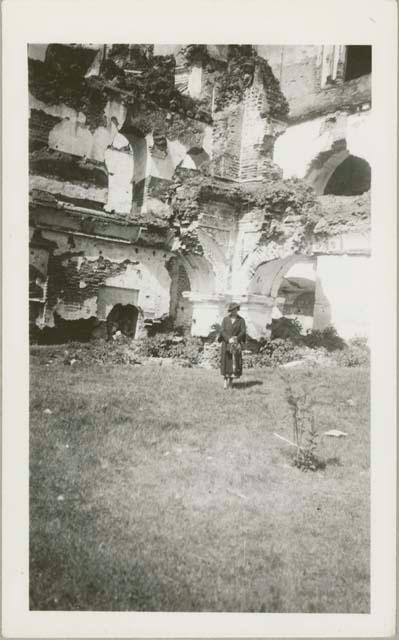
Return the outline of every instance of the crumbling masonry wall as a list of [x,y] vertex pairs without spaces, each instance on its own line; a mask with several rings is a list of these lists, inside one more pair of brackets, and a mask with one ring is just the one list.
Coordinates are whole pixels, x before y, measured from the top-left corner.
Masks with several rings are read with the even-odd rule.
[[[74,236],[72,248],[68,242],[68,236],[56,232],[48,231],[43,234],[45,238],[55,242],[57,246],[49,260],[48,271],[47,311],[46,324],[53,326],[55,312],[65,320],[87,319],[94,316],[103,321],[110,309],[99,309],[99,291],[110,286],[113,290],[115,303],[129,304],[126,292],[131,292],[130,302],[139,308],[143,314],[144,319],[151,320],[161,318],[169,313],[169,299],[170,277],[165,265],[168,255],[165,251],[78,237]],[[120,299],[116,293],[120,289]]]

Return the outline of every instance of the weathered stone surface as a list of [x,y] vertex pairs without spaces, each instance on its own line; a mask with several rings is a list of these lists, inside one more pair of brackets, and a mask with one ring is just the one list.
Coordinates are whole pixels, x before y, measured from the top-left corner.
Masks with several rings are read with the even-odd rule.
[[330,195],[317,197],[321,208],[321,217],[317,223],[313,230],[313,234],[324,234],[333,235],[347,232],[355,229],[360,232],[365,231],[370,229],[370,192],[367,192],[359,196],[336,196]]
[[[30,159],[31,224],[42,231],[49,244],[47,267],[40,272],[48,289],[39,285],[47,304],[46,324],[52,324],[55,312],[65,323],[104,317],[112,304],[136,304],[145,323],[172,322],[195,335],[205,336],[225,311],[226,301],[239,300],[252,335],[262,336],[273,312],[282,278],[300,261],[320,261],[320,270],[331,298],[342,304],[334,272],[343,255],[367,261],[369,237],[369,194],[357,197],[321,196],[337,166],[351,155],[367,159],[372,152],[367,135],[370,82],[366,77],[334,85],[325,79],[328,57],[322,47],[275,48],[268,63],[253,47],[189,45],[170,49],[167,57],[156,55],[154,47],[145,45],[116,45],[86,53],[78,47],[71,55],[71,69],[66,65],[67,49],[50,47],[47,57],[30,65],[32,151]],[[345,314],[331,314],[318,287],[316,298],[316,318],[322,327],[333,315],[345,332]],[[356,287],[361,272],[352,261],[343,265]],[[32,253],[31,267],[42,262],[40,248]],[[38,290],[37,273],[32,271],[32,290]],[[291,125],[286,129],[289,102],[291,109]],[[365,325],[352,318],[351,329]],[[298,74],[298,59],[304,66],[303,77]],[[291,290],[286,299],[295,300]]]
[[326,87],[316,93],[304,94],[301,100],[297,99],[295,105],[291,105],[289,119],[291,123],[307,120],[339,110],[341,111],[354,112],[360,109],[364,104],[370,109],[371,101],[371,75],[366,75],[341,84],[334,85]]
[[31,174],[42,176],[54,177],[60,180],[79,183],[85,185],[90,184],[99,187],[107,187],[108,183],[108,179],[106,170],[103,164],[90,161],[63,152],[45,148],[31,153],[29,161]]

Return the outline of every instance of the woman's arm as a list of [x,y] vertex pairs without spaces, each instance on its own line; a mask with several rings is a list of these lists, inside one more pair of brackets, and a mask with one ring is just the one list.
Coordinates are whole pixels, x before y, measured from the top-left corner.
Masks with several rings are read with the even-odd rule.
[[227,334],[226,327],[225,317],[222,321],[221,327],[221,331],[220,336],[222,341],[229,342],[230,335]]
[[237,336],[239,342],[244,343],[246,340],[246,327],[245,320],[242,318],[241,317],[239,329]]

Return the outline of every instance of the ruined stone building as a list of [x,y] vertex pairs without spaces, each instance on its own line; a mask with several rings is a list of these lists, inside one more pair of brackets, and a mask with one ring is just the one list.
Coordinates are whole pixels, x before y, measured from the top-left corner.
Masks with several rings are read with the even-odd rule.
[[130,305],[136,335],[168,318],[196,336],[206,336],[232,299],[238,301],[252,338],[263,336],[272,317],[298,318],[305,330],[333,325],[343,338],[368,334],[368,280],[370,248],[371,114],[371,47],[361,46],[69,45],[29,46],[30,218],[30,315],[32,327],[41,328],[91,319],[93,331],[117,304]]

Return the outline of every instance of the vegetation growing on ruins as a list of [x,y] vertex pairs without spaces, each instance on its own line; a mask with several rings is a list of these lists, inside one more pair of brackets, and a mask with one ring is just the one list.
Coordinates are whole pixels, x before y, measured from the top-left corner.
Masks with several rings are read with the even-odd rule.
[[64,104],[74,109],[85,113],[87,125],[93,129],[105,124],[104,109],[108,99],[108,95],[104,88],[94,86],[90,79],[83,76],[92,62],[97,52],[83,47],[71,47],[59,44],[48,45],[45,62],[32,59],[28,60],[29,89],[33,96],[39,100],[49,105]]
[[239,103],[243,98],[245,89],[253,83],[255,73],[259,73],[262,82],[264,86],[268,105],[268,114],[277,119],[285,120],[289,111],[289,106],[280,88],[280,84],[274,75],[268,62],[257,54],[251,45],[230,45],[226,72],[220,75],[216,86],[215,105],[217,110],[221,110],[229,105]]
[[[96,74],[85,76],[99,50],[51,43],[47,50],[45,62],[29,58],[29,91],[38,99],[50,105],[64,104],[85,114],[87,126],[93,130],[105,123],[104,109],[108,100],[114,98],[122,99],[129,108],[131,121],[144,136],[154,129],[161,117],[162,128],[169,139],[182,138],[187,128],[201,131],[201,127],[189,121],[212,122],[209,90],[204,86],[203,99],[195,99],[176,90],[174,77],[176,64],[174,56],[157,56],[153,54],[153,47],[145,45],[111,45]],[[252,46],[230,46],[227,61],[215,60],[211,58],[205,45],[186,45],[180,56],[188,67],[200,62],[204,67],[206,85],[216,85],[216,111],[241,101],[246,87],[251,86],[256,68],[262,77],[271,116],[280,119],[285,119],[288,113],[288,105],[267,61],[256,55]]]
[[[154,128],[150,114],[162,108],[185,117],[210,122],[210,117],[199,101],[195,101],[187,95],[183,95],[175,88],[174,77],[175,61],[173,56],[154,56],[148,48],[138,61],[130,58],[130,51],[127,45],[113,45],[97,76],[84,77],[88,67],[97,52],[80,47],[71,48],[65,45],[53,44],[48,47],[45,62],[29,59],[29,89],[36,98],[50,105],[63,103],[85,114],[87,125],[92,129],[105,124],[104,109],[108,100],[113,97],[123,100],[141,123],[143,136]],[[164,119],[164,128],[168,130],[169,121]],[[70,64],[70,54],[74,60]]]
[[203,171],[194,172],[181,170],[176,171],[173,183],[165,195],[172,209],[172,221],[182,228],[182,236],[190,232],[195,239],[196,224],[203,210],[202,205],[208,201],[223,201],[229,203],[238,214],[251,209],[260,211],[263,216],[261,242],[267,239],[279,240],[296,232],[298,250],[319,220],[321,214],[319,202],[312,188],[301,179],[264,179],[255,192],[248,191],[244,185],[226,181],[211,175],[207,166],[208,174]]

